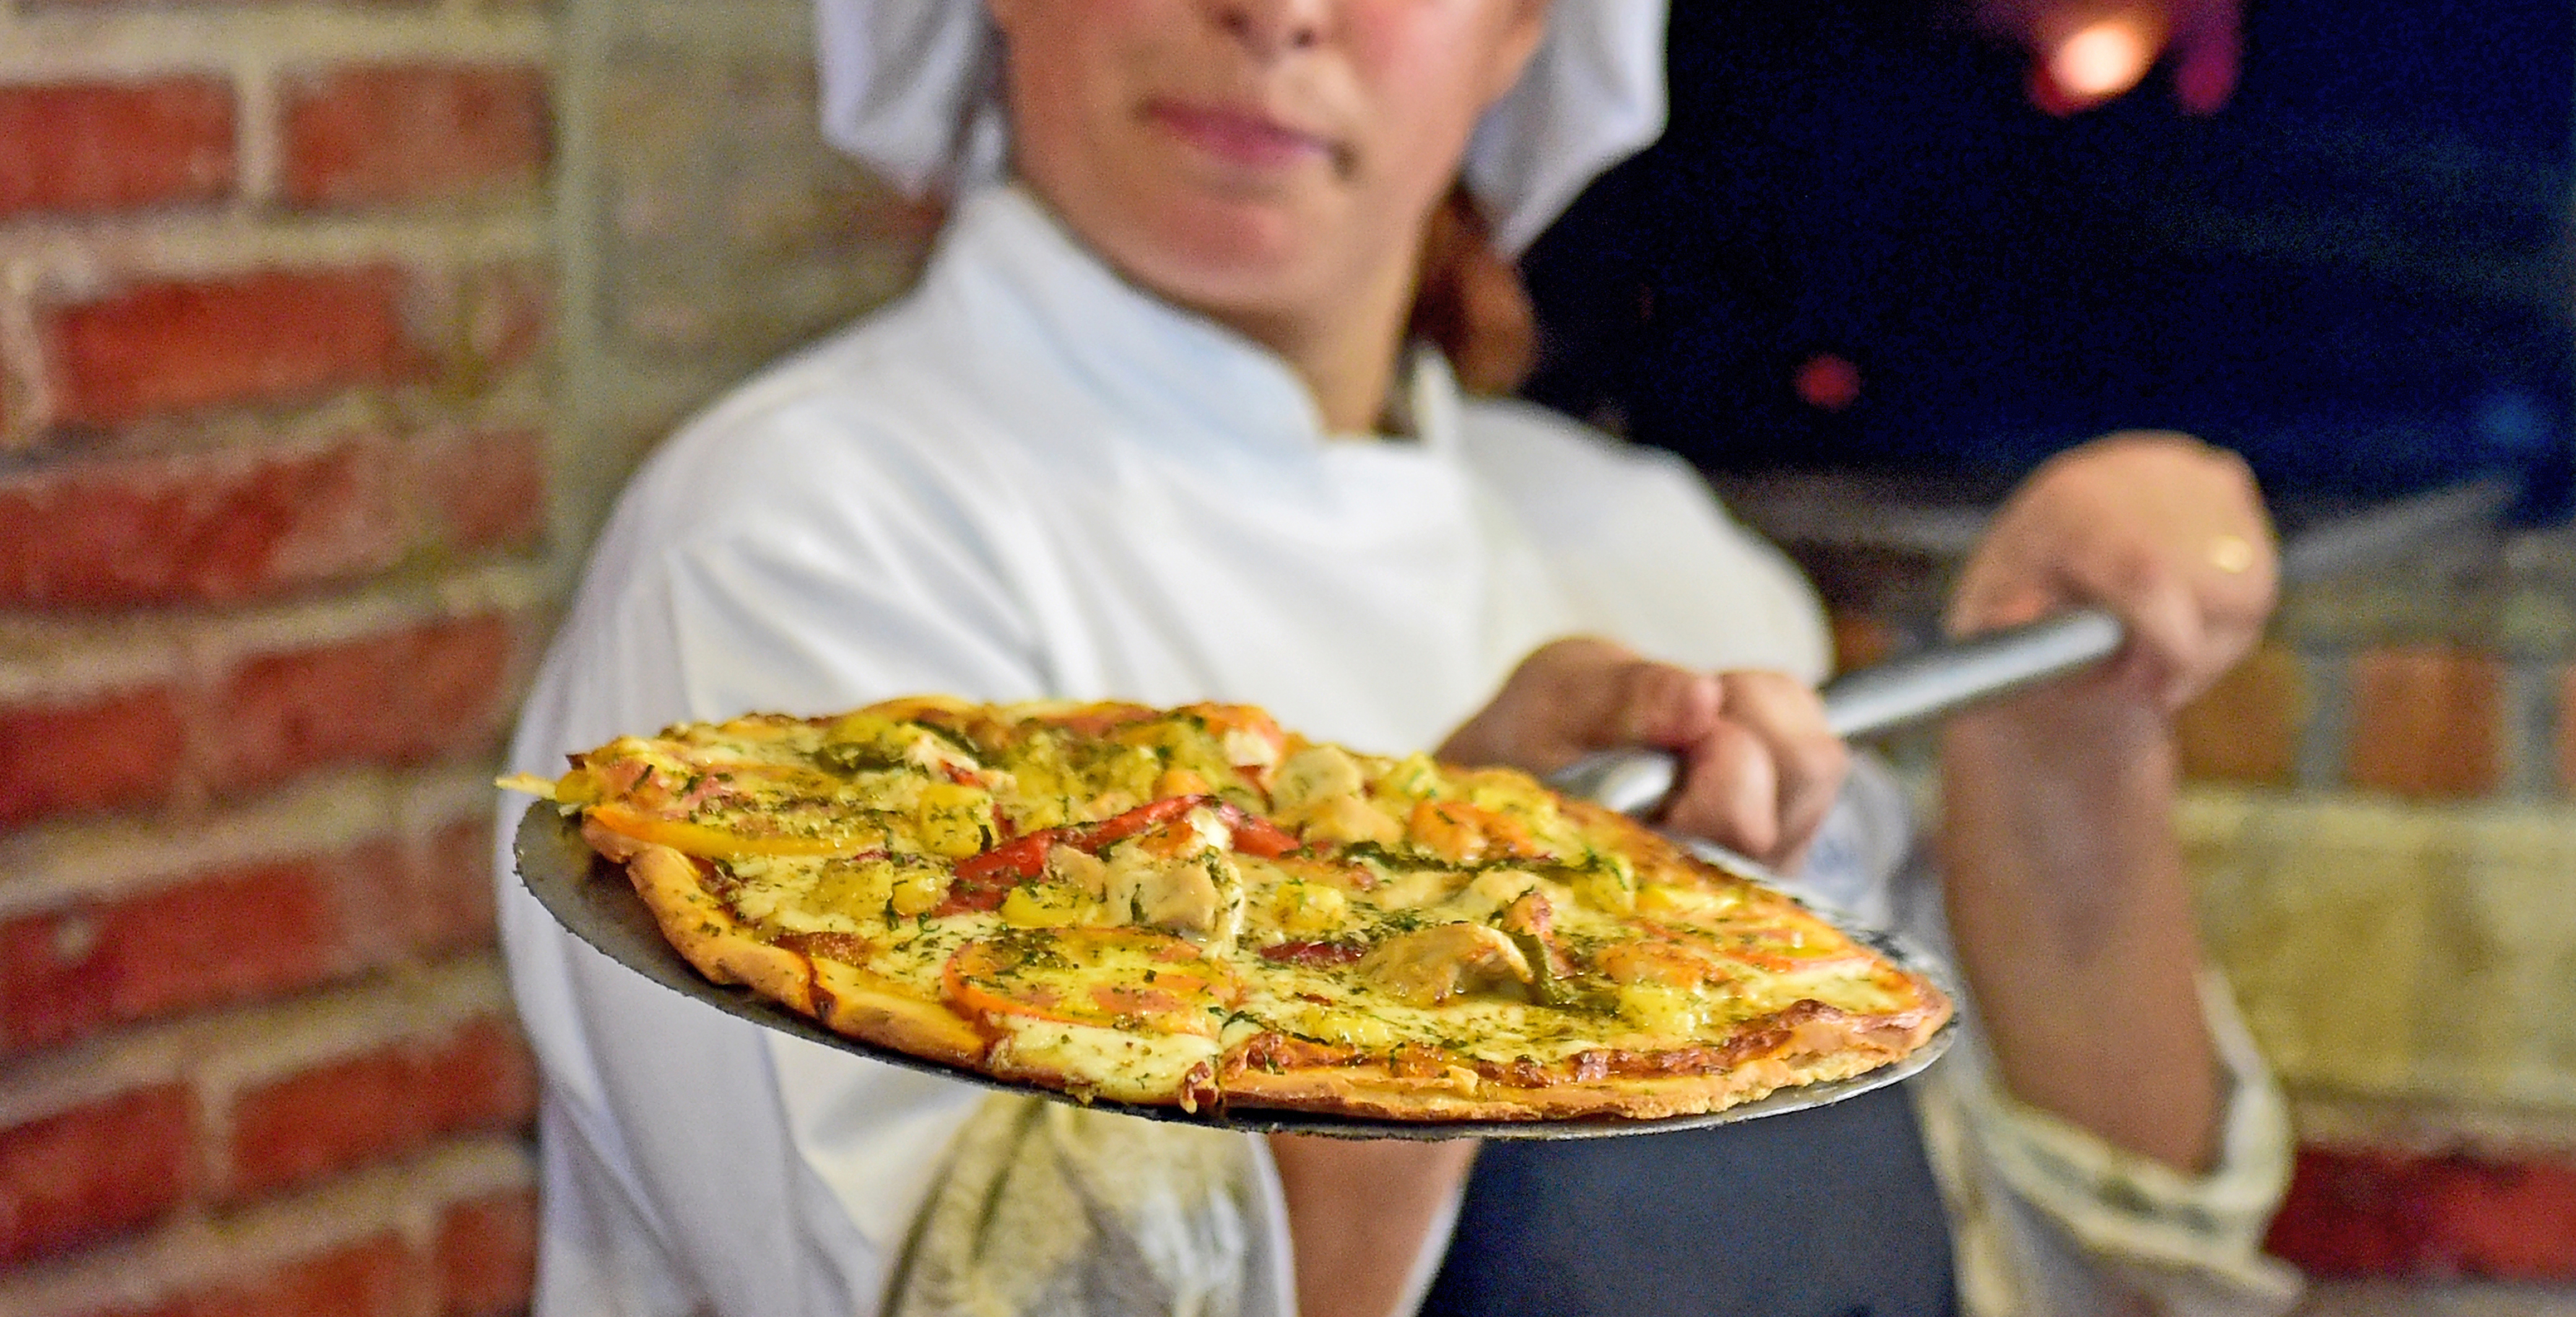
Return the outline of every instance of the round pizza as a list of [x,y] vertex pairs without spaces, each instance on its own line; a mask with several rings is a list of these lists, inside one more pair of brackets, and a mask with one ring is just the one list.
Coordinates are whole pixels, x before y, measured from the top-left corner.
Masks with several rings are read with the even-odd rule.
[[742,985],[845,1036],[994,1077],[1093,1098],[1205,1111],[1237,1106],[1434,1121],[1695,1115],[1795,1085],[1849,1077],[1898,1060],[1927,1041],[1951,1011],[1942,992],[1777,892],[1704,864],[1633,820],[1554,793],[1523,773],[1356,752],[1294,735],[1253,706],[1033,703],[992,707],[924,696],[817,719],[761,714],[622,739],[578,756],[560,780],[507,779],[580,814],[589,845],[622,867],[677,952],[713,981]]

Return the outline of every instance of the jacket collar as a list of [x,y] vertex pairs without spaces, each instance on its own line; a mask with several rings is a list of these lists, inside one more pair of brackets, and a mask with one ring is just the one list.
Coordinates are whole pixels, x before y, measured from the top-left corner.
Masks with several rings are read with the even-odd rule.
[[[1032,195],[1015,185],[975,192],[960,203],[925,280],[925,289],[967,318],[968,339],[1010,371],[1051,368],[1098,401],[1145,442],[1199,451],[1231,450],[1241,456],[1311,462],[1326,449],[1380,438],[1330,433],[1301,379],[1274,353],[1220,323],[1167,302],[1123,278],[1081,243]],[[1419,346],[1411,352],[1395,412],[1408,423],[1421,450],[1446,456],[1455,449],[1458,408],[1453,379],[1438,352]],[[1032,380],[997,380],[999,385],[1025,388]]]

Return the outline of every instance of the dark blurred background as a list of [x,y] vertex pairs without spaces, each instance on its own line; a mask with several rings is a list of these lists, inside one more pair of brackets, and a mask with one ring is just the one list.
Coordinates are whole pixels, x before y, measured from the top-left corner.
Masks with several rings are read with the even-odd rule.
[[2043,112],[2026,89],[2025,51],[1935,7],[1895,0],[1682,0],[1672,17],[1672,128],[1660,144],[1598,182],[1525,262],[1545,333],[1532,397],[1681,452],[1720,475],[1791,467],[1899,470],[1978,494],[2084,436],[2128,426],[2184,428],[2244,452],[2278,498],[2369,499],[2499,470],[2524,477],[2555,512],[2569,487],[2571,344],[2568,226],[2576,9],[2559,2],[2257,0],[2244,11],[2241,82],[2215,114],[2184,113],[2161,67],[2130,95],[2070,116]]

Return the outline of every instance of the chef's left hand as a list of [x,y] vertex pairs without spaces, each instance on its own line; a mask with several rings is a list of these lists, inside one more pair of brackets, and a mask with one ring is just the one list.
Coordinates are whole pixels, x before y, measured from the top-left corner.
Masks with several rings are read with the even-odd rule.
[[1962,575],[1947,618],[1952,634],[1967,634],[2026,622],[2080,605],[2105,608],[2127,624],[2128,645],[2110,664],[2060,689],[2067,698],[2093,703],[2106,699],[2168,718],[2243,657],[2259,637],[2277,596],[2278,557],[2272,530],[2251,472],[2238,457],[2180,434],[2132,431],[2099,439],[2053,458],[2025,481],[1999,512]]

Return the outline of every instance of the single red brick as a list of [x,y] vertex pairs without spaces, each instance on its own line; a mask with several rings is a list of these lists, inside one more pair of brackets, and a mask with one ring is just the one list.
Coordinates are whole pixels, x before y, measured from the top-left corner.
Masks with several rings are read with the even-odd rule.
[[515,638],[508,618],[484,614],[311,649],[266,654],[243,662],[219,685],[214,775],[218,789],[233,791],[271,784],[317,766],[339,763],[408,763],[486,749],[495,741],[507,713]]
[[545,450],[542,436],[524,430],[443,436],[420,441],[414,458],[420,500],[433,511],[446,543],[458,549],[522,549],[534,545],[543,534],[547,523]]
[[320,448],[199,454],[104,461],[44,469],[0,480],[0,607],[92,607],[181,602],[226,602],[379,572],[399,559],[411,538],[396,493],[398,473],[382,445],[354,439]]
[[2561,789],[2576,796],[2576,666],[2571,666],[2562,675],[2558,691],[2557,759]]
[[2427,1196],[2445,1270],[2506,1280],[2559,1282],[2576,1281],[2576,1165],[2535,1158],[2500,1165],[2450,1157],[2443,1162]]
[[434,1097],[427,1114],[432,1129],[442,1133],[511,1128],[532,1122],[536,1114],[537,1084],[534,1057],[524,1039],[511,1026],[497,1019],[483,1018],[465,1022],[447,1040],[418,1058],[420,1088]]
[[533,66],[378,65],[342,68],[293,80],[286,92],[282,122],[283,192],[295,206],[311,208],[453,199],[538,184],[549,159],[550,121],[545,72]]
[[90,904],[18,917],[0,925],[0,979],[9,989],[0,1000],[0,1054],[89,1034],[109,1025],[312,986],[358,967],[347,943],[337,891],[342,866],[396,864],[391,848],[378,843],[338,856],[279,862],[224,871],[111,903]]
[[2266,1250],[2317,1276],[2385,1276],[2411,1273],[2420,1265],[2425,1243],[2431,1238],[2430,1215],[2423,1202],[2420,1160],[2396,1155],[2301,1148],[2297,1154],[2292,1182],[2266,1240]]
[[43,211],[91,213],[162,204],[210,201],[227,195],[235,178],[234,97],[225,81],[202,77],[174,77],[139,83],[78,83],[0,88],[0,218]]
[[166,1085],[131,1092],[0,1131],[0,1264],[12,1264],[63,1251],[158,1220],[179,1204],[189,1192],[193,1141],[190,1097],[184,1085]]
[[58,308],[47,318],[58,390],[56,419],[72,425],[115,426],[156,414],[214,406],[292,401],[339,388],[394,383],[424,376],[429,360],[409,338],[401,308],[405,279],[391,267],[261,273],[224,281],[159,283],[131,288],[104,300]]
[[2306,721],[2306,688],[2301,663],[2295,652],[2274,645],[2257,649],[2182,712],[2177,721],[2177,736],[2185,772],[2194,778],[2289,786],[2295,782],[2300,741]]
[[291,1260],[252,1274],[233,1278],[155,1306],[146,1313],[124,1310],[95,1317],[388,1317],[417,1310],[407,1299],[421,1281],[413,1253],[397,1235],[385,1232],[322,1254]]
[[415,952],[430,957],[492,944],[496,933],[496,902],[492,864],[492,819],[478,815],[448,825],[424,841],[405,874],[406,880],[395,900],[412,922],[409,931]]
[[478,1317],[526,1310],[533,1296],[537,1223],[534,1192],[522,1190],[456,1204],[443,1215],[435,1245],[433,1268],[436,1277],[440,1311],[450,1317]]
[[223,1190],[230,1201],[253,1198],[336,1171],[409,1153],[428,1141],[427,1105],[439,1099],[417,1088],[418,1065],[402,1051],[394,1048],[324,1065],[245,1093],[234,1104],[231,1121],[230,1174]]
[[[161,685],[120,691],[65,705],[0,705],[0,829],[58,812],[143,804],[166,798],[181,775],[186,731],[173,691]],[[9,533],[0,521],[0,539]]]
[[2539,1158],[2497,1163],[2463,1155],[2301,1149],[2289,1194],[2271,1229],[2267,1249],[2315,1274],[2339,1276],[2482,1276],[2512,1280],[2565,1282],[2576,1279],[2576,1164]]
[[444,1037],[406,1040],[375,1051],[318,1066],[241,1094],[231,1112],[230,1174],[223,1190],[228,1201],[253,1198],[339,1171],[411,1154],[443,1134],[523,1126],[534,1116],[534,1066],[524,1043],[497,1021],[477,1019]]
[[2353,785],[2422,798],[2448,799],[2478,796],[2495,788],[2501,773],[2504,664],[2493,655],[2446,644],[2372,649],[2353,658],[2349,677],[2352,705],[2347,770]]

